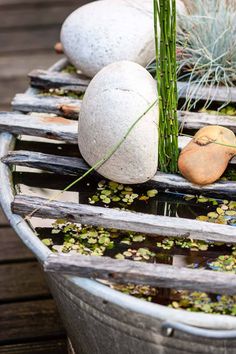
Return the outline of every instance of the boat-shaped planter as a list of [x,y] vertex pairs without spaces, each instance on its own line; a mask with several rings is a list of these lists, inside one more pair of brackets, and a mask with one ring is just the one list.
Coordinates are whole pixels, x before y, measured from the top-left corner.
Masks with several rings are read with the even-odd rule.
[[[227,225],[218,225],[194,220],[130,212],[77,203],[58,201],[47,202],[40,197],[19,194],[13,184],[13,166],[20,166],[34,168],[60,175],[76,176],[85,172],[89,168],[82,158],[73,156],[64,156],[28,150],[15,150],[16,136],[21,135],[41,137],[60,141],[64,143],[77,144],[77,122],[81,101],[76,98],[40,95],[40,89],[59,88],[81,93],[85,92],[89,80],[82,75],[74,75],[62,72],[68,63],[63,59],[47,71],[33,71],[30,75],[32,87],[25,93],[16,95],[12,104],[13,112],[0,112],[0,169],[1,191],[0,196],[3,209],[15,230],[24,243],[31,249],[47,272],[48,281],[75,352],[82,354],[98,353],[105,354],[115,353],[124,354],[136,352],[138,354],[171,353],[234,353],[236,349],[236,318],[231,316],[189,312],[143,301],[112,289],[95,279],[102,279],[146,284],[154,286],[171,287],[230,294],[234,294],[236,286],[236,275],[196,269],[178,268],[174,265],[156,264],[109,259],[105,257],[73,256],[59,256],[52,253],[38,238],[32,223],[23,217],[33,212],[35,217],[46,219],[64,218],[70,221],[97,226],[112,227],[122,230],[127,230],[163,236],[181,237],[215,242],[236,243],[236,233],[234,227]],[[221,180],[214,184],[203,187],[193,185],[180,176],[157,172],[153,179],[146,184],[159,189],[215,196],[236,198],[236,182]],[[236,119],[232,117],[190,112],[179,112],[179,120],[185,129],[194,131],[205,125],[214,124],[224,125],[236,132]],[[182,136],[178,139],[181,150],[190,139]],[[221,93],[216,100],[224,101],[226,96]],[[236,100],[232,94],[231,102]],[[29,115],[32,111],[40,113]],[[231,165],[236,163],[233,158]]]

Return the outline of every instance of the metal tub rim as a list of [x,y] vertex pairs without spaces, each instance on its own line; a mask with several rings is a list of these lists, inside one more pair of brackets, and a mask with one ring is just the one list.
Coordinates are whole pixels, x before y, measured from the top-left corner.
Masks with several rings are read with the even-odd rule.
[[[92,294],[101,297],[104,301],[108,301],[125,309],[161,320],[167,326],[169,322],[184,331],[193,333],[195,328],[196,335],[203,335],[202,329],[207,336],[207,329],[210,330],[208,334],[214,336],[213,330],[217,330],[218,335],[217,338],[220,338],[220,332],[222,332],[221,338],[236,338],[236,318],[228,315],[223,315],[200,313],[189,312],[185,310],[170,308],[166,306],[147,302],[115,290],[94,280],[71,276],[64,276],[71,285],[72,292],[74,286],[82,288]],[[43,263],[51,252],[39,239],[35,234],[29,223],[19,216],[11,213],[11,204],[14,198],[14,188],[11,182],[12,176],[10,168],[0,161],[0,203],[7,217],[15,231],[28,248],[35,254],[40,263]],[[15,139],[13,135],[9,133],[0,133],[0,158],[6,155],[10,150],[14,149]],[[54,64],[49,70],[52,71],[60,71],[69,62],[64,58]],[[26,93],[34,95],[38,89],[29,88]],[[200,330],[199,334],[196,333]]]
[[[230,330],[236,329],[236,320],[233,316],[190,312],[183,310],[178,310],[161,305],[147,302],[122,293],[98,282],[93,280],[72,276],[65,276],[70,282],[76,286],[80,287],[94,295],[99,296],[105,300],[111,302],[128,310],[132,311],[156,318],[163,321],[170,321],[207,329]],[[12,226],[20,238],[26,245],[36,256],[41,263],[45,261],[48,256],[51,252],[38,238],[28,223],[21,217],[11,212],[11,203],[14,197],[14,191],[11,183],[12,177],[10,169],[0,161],[0,178],[1,182],[0,193],[0,202],[5,213]],[[15,138],[10,133],[0,133],[0,158],[7,154],[14,146]]]

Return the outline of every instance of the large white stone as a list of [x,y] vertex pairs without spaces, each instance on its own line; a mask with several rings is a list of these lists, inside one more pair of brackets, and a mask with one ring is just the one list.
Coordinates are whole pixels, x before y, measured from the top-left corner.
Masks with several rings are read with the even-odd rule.
[[[113,62],[121,60],[128,60],[136,62],[145,67],[151,61],[155,58],[155,51],[153,17],[153,0],[101,0],[93,2],[81,7],[73,12],[65,21],[62,27],[61,34],[61,40],[65,54],[76,68],[81,70],[87,76],[92,77],[104,67]],[[176,8],[183,12],[184,6],[181,0],[178,0]]]
[[[156,82],[146,70],[138,64],[127,61],[121,61],[109,65],[100,71],[92,80],[86,91],[82,104],[79,121],[79,132],[78,137],[79,147],[82,155],[89,165],[93,166],[98,161],[104,157],[124,136],[133,123],[138,119],[157,98]],[[133,183],[141,183],[146,181],[153,177],[157,170],[158,156],[158,112],[157,107],[154,107],[138,122],[127,138],[118,149],[98,170],[100,174],[109,179],[122,183],[132,184]]]
[[76,10],[67,18],[62,27],[61,34],[61,40],[63,47],[65,53],[71,62],[87,76],[92,77],[105,66],[115,61],[124,60],[129,60],[137,62],[145,67],[154,56],[153,23],[149,13],[138,8],[128,4],[123,0],[119,1],[113,0],[103,0],[90,3]]

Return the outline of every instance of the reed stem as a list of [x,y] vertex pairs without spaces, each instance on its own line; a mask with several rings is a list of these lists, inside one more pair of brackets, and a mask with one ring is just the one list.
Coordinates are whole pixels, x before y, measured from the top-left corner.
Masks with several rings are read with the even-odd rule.
[[156,47],[156,73],[158,93],[159,109],[159,144],[158,148],[159,162],[159,169],[164,172],[176,173],[178,169],[177,165],[178,159],[178,130],[177,107],[178,98],[177,95],[177,77],[176,72],[177,68],[176,63],[176,0],[153,0],[154,16],[155,43]]

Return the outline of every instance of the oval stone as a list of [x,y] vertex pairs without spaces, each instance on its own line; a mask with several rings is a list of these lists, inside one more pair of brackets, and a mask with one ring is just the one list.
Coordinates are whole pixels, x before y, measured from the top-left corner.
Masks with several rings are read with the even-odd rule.
[[147,11],[142,11],[138,8],[132,5],[133,2],[128,6],[125,1],[103,0],[90,3],[76,10],[67,18],[62,27],[61,34],[61,40],[64,52],[71,62],[87,76],[92,77],[105,66],[113,62],[121,60],[129,60],[134,61],[144,66],[148,64],[150,60],[155,54],[153,31],[152,15]]
[[[145,67],[155,58],[155,48],[153,18],[153,0],[102,0],[90,3],[75,10],[65,21],[62,27],[61,34],[61,40],[64,52],[72,64],[86,75],[92,77],[104,67],[111,63],[122,60],[127,60],[136,62]],[[181,0],[177,0],[177,10],[184,11],[184,5]]]
[[[113,63],[104,68],[93,78],[87,89],[82,103],[79,120],[79,128],[78,141],[81,154],[88,164],[92,166],[102,159],[118,144],[128,131],[132,125],[157,99],[157,95],[156,82],[148,72],[141,66],[135,63],[126,61],[122,61]],[[158,115],[157,104],[151,109],[141,118],[121,145],[114,153],[97,171],[103,176],[111,180],[121,183],[129,184],[142,183],[153,177],[156,173],[158,161]]]

